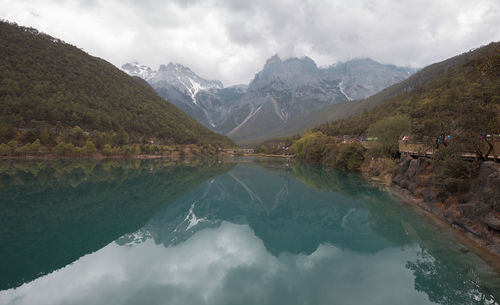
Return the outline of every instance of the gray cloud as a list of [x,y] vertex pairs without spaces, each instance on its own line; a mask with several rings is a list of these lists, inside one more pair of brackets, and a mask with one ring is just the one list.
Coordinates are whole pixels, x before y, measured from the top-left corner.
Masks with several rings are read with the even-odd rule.
[[0,0],[0,18],[35,27],[54,36],[81,47],[92,55],[101,57],[118,66],[134,59],[155,68],[160,64],[172,61],[185,64],[204,77],[220,79],[227,85],[249,81],[262,66],[267,58],[276,53],[283,57],[307,55],[323,66],[357,57],[370,57],[381,62],[421,67],[500,39],[500,3],[496,0],[449,0],[437,1],[355,0],[351,1],[331,0],[251,0],[247,1],[225,0],[178,0],[165,2],[160,0],[127,1],[70,0],[29,1],[25,0]]

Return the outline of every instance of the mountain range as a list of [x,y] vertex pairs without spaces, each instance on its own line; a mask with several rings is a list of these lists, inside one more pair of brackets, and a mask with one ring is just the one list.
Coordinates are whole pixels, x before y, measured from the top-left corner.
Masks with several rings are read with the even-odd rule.
[[[387,87],[405,79],[416,71],[416,69],[382,64],[370,59],[356,59],[340,63],[321,69],[310,57],[281,59],[277,54],[267,60],[262,70],[258,72],[249,84],[224,87],[221,81],[207,80],[199,76],[190,69],[178,63],[163,64],[156,70],[138,63],[126,63],[121,68],[130,75],[140,77],[148,82],[158,94],[172,103],[212,130],[226,135],[239,143],[260,141],[284,128],[290,121],[299,120],[303,116],[319,110],[328,105],[343,104],[370,96]],[[299,132],[314,126],[322,122],[312,122]]]

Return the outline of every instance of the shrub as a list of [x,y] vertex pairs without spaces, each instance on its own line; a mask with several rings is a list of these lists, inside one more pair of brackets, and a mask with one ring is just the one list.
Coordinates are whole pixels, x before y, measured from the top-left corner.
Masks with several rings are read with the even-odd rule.
[[453,146],[455,145],[448,145],[450,146],[443,147],[433,153],[432,165],[434,169],[434,174],[432,178],[433,183],[440,189],[448,191],[452,193],[463,192],[467,190],[476,165],[473,163],[463,160],[461,156],[461,150]]
[[365,148],[361,144],[353,143],[347,144],[339,144],[338,151],[336,159],[336,166],[351,171],[358,171],[363,163],[364,161],[364,156]]
[[3,143],[1,144],[0,145],[0,155],[3,156],[9,155],[11,152],[11,147],[8,145],[4,143]]
[[58,155],[69,156],[77,156],[81,154],[82,150],[78,147],[71,143],[60,142],[60,143],[56,145],[53,149],[53,151],[57,153]]
[[113,154],[115,150],[114,150],[110,144],[105,144],[103,150],[103,154],[106,154],[104,155],[109,156]]
[[302,137],[295,142],[292,146],[292,151],[294,151],[297,157],[303,160],[316,163],[322,163],[323,159],[326,148],[327,142],[333,142],[334,144],[334,139],[326,136],[320,132],[316,132],[314,133],[307,133]]
[[10,141],[7,143],[12,150],[14,150],[18,147],[19,143],[17,141],[13,140],[14,141]]
[[85,144],[82,148],[82,152],[89,155],[95,154],[97,151],[97,150],[94,144],[91,140],[87,140]]
[[336,139],[333,137],[329,137],[320,132],[316,132],[314,133],[308,133],[294,143],[292,147],[299,159],[310,162],[319,163],[330,166],[336,166],[340,168],[352,171],[356,171],[359,170],[364,160],[364,155],[365,149],[360,143],[354,143],[338,144]]
[[126,145],[122,146],[121,150],[123,154],[127,155],[131,155],[140,154],[141,152],[140,145],[136,144],[137,145]]

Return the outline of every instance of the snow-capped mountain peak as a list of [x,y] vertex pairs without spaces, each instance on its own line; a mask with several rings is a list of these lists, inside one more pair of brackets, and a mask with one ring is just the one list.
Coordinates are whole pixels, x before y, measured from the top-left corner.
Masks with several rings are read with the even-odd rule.
[[132,76],[137,76],[147,81],[148,81],[153,78],[153,77],[156,72],[148,66],[144,65],[140,65],[137,61],[133,63],[128,63],[121,66],[122,70],[123,70],[127,73]]
[[207,80],[199,76],[189,68],[177,63],[172,63],[172,62],[166,65],[160,65],[157,71],[152,70],[150,67],[136,63],[128,63],[122,66],[122,69],[130,75],[141,77],[150,83],[154,88],[163,87],[172,87],[191,98],[192,103],[197,104],[196,95],[200,90],[217,89],[223,89],[223,83],[217,80]]
[[225,134],[237,141],[261,140],[269,134],[284,135],[293,123],[303,116],[331,104],[344,103],[365,98],[393,84],[403,80],[415,71],[411,69],[382,64],[370,59],[356,59],[321,68],[309,57],[281,59],[277,54],[267,60],[263,68],[248,85],[241,85],[224,88],[220,81],[204,79],[184,65],[172,62],[161,66],[155,71],[148,67],[137,63],[123,65],[122,69],[129,73],[143,78],[163,97],[212,130]]
[[218,89],[222,89],[223,85],[220,81],[214,80],[207,80],[202,78],[196,74],[189,68],[177,63],[170,63],[167,65],[161,65],[152,82],[160,84],[162,83],[166,83],[174,87],[185,94],[191,97],[191,99],[194,104],[198,104],[196,98],[196,94],[201,90],[205,90],[214,88]]

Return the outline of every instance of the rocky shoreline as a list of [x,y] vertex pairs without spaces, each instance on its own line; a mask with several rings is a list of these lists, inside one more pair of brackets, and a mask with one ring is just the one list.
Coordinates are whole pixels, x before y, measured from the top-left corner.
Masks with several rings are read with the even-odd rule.
[[467,236],[496,256],[500,258],[500,164],[493,162],[485,162],[481,164],[477,177],[470,182],[469,189],[466,193],[458,194],[451,194],[438,189],[432,183],[431,178],[433,171],[432,164],[428,158],[413,158],[409,156],[403,156],[400,161],[398,169],[391,182],[390,190],[436,216],[453,227],[463,232]]

